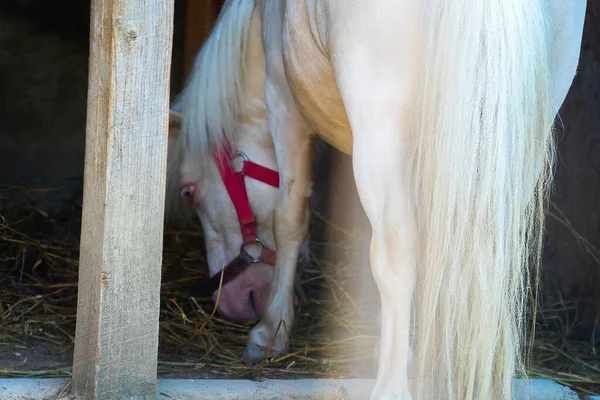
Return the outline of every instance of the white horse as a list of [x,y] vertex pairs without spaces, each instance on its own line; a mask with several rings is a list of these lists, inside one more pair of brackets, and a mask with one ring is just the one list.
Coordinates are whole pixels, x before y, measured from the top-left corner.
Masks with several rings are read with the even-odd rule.
[[[251,362],[286,351],[288,335],[294,321],[293,286],[300,249],[307,236],[313,145],[317,134],[337,149],[353,156],[353,169],[361,202],[372,226],[371,268],[381,296],[381,354],[372,398],[511,399],[514,374],[523,373],[524,306],[529,288],[529,264],[538,266],[546,197],[553,166],[552,124],[576,74],[586,5],[585,0],[379,0],[227,0],[212,33],[199,54],[189,81],[174,109],[173,120],[181,124],[173,131],[170,160],[182,195],[193,202],[205,233],[209,266],[221,314],[240,321],[260,316],[260,321],[251,331],[244,359]],[[409,356],[413,347],[414,379],[409,387]],[[256,242],[263,251],[249,256]],[[416,330],[412,346],[408,330]]]

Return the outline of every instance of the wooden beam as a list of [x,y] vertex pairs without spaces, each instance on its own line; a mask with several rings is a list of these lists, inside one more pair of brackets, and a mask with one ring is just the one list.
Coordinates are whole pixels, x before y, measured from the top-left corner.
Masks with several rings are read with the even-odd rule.
[[[295,379],[291,380],[277,379],[252,380],[242,379],[158,379],[158,389],[161,394],[160,399],[197,400],[214,400],[265,399],[294,400],[298,399],[311,400],[368,399],[376,379]],[[69,379],[59,378],[45,378],[37,379],[21,378],[0,378],[0,399],[5,400],[44,399],[56,399],[56,394],[61,393],[69,383]],[[597,396],[580,398],[574,390],[548,379],[539,379],[529,378],[528,380],[518,379],[514,382],[514,400],[546,400],[550,399],[571,400],[600,400]]]
[[174,0],[146,0],[141,2],[124,0],[93,0],[91,7],[90,53],[83,205],[77,319],[72,386],[74,393],[85,399],[156,399],[160,290],[167,145],[170,73],[172,46]]
[[211,33],[224,0],[186,0],[183,59],[184,77],[188,75],[192,68],[197,53]]

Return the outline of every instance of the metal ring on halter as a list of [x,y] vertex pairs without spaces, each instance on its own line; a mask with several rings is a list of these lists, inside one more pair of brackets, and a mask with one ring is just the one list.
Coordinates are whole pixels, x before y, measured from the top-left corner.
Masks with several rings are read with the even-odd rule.
[[265,243],[260,239],[256,237],[255,241],[261,246],[261,252],[258,258],[252,258],[252,257],[245,249],[245,247],[249,244],[242,244],[241,248],[241,252],[247,255],[250,260],[251,258],[251,263],[258,263],[262,261],[262,252],[266,247]]
[[238,152],[237,155],[231,160],[232,164],[233,162],[237,157],[241,157],[243,160],[242,169],[241,167],[240,171],[234,171],[237,172],[243,172],[244,168],[244,164],[249,161],[249,160],[248,156],[244,153],[242,152]]

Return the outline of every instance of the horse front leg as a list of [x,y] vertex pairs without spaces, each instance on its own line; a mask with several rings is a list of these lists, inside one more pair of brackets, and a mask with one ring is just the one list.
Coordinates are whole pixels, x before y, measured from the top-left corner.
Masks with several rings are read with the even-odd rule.
[[280,178],[280,186],[274,212],[274,236],[277,253],[276,264],[269,297],[260,322],[251,330],[247,347],[243,358],[245,362],[252,363],[284,353],[288,350],[290,333],[294,323],[294,284],[301,247],[307,236],[310,213],[308,202],[311,193],[312,163],[315,135],[308,127],[295,107],[287,86],[281,87],[274,83],[267,76],[266,97],[270,128],[273,136]]

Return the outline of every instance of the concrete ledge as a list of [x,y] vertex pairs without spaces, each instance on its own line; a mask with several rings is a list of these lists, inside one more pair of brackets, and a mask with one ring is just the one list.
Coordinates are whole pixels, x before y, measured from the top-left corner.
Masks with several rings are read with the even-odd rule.
[[[201,380],[179,379],[158,379],[157,400],[233,400],[254,399],[277,400],[341,400],[368,400],[374,379],[313,379],[291,380],[267,380],[260,382],[245,380]],[[16,378],[12,379],[0,379],[0,400],[57,400],[59,395],[69,383],[70,379],[41,379]],[[515,384],[515,399],[540,400],[580,400],[579,396],[572,390],[550,380],[533,379],[528,382],[518,380]]]

